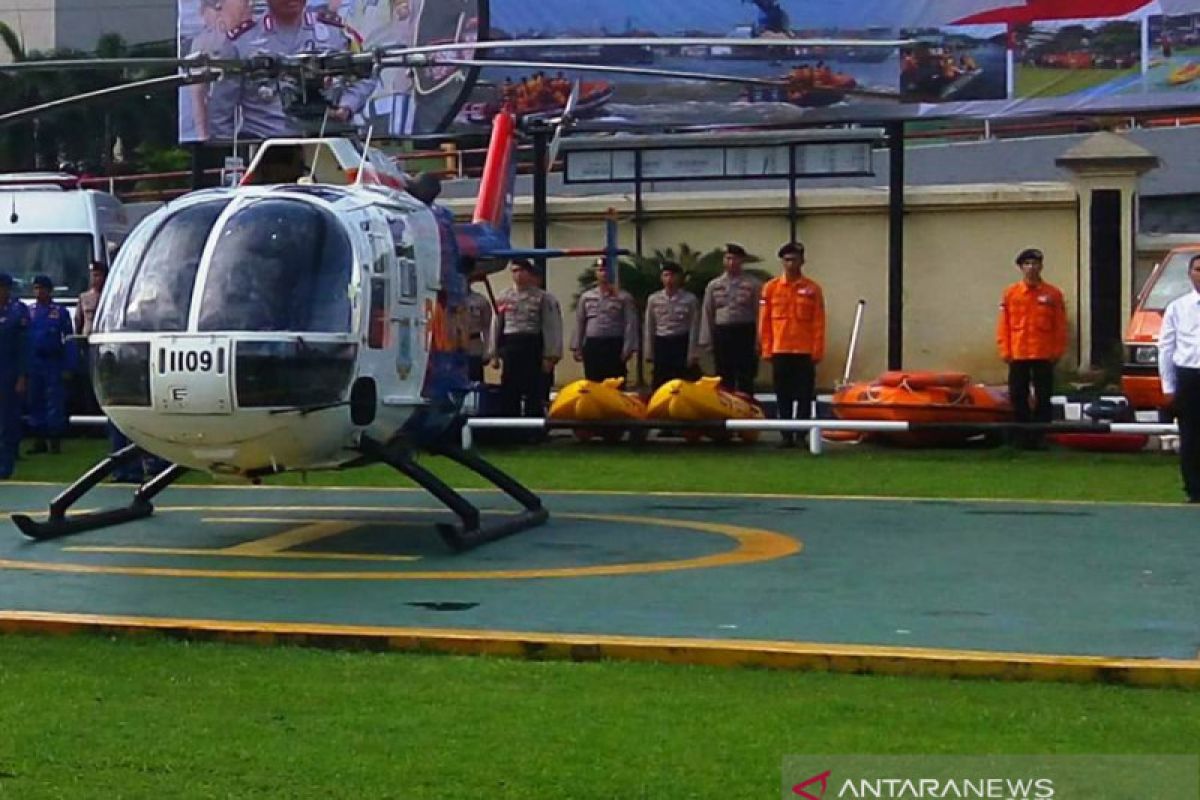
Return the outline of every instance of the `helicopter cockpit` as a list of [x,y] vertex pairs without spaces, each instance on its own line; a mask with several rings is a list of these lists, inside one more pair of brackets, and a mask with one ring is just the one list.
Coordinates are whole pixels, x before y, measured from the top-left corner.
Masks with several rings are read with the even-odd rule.
[[292,331],[304,333],[352,333],[350,286],[354,251],[342,224],[331,212],[303,199],[265,196],[233,205],[229,198],[217,197],[181,208],[143,236],[129,242],[113,269],[112,284],[98,313],[95,333],[254,331]]
[[[190,467],[240,473],[314,458],[313,452],[299,453],[294,429],[279,441],[269,441],[286,413],[305,414],[306,433],[320,429],[319,416],[329,415],[329,437],[304,437],[332,458],[346,446],[352,380],[366,373],[381,390],[418,404],[422,373],[400,362],[413,362],[426,309],[416,285],[418,255],[436,260],[436,249],[415,253],[411,236],[422,223],[431,226],[423,240],[436,243],[436,224],[428,210],[411,202],[364,203],[362,193],[340,187],[294,185],[205,191],[161,211],[137,229],[115,261],[91,338],[93,378],[100,403],[123,431]],[[162,421],[161,415],[195,414],[190,431]],[[261,447],[220,448],[220,444],[253,442],[256,429],[262,434]],[[428,291],[436,289],[436,280],[422,280]],[[375,331],[381,323],[396,330]],[[397,341],[398,354],[385,345]]]

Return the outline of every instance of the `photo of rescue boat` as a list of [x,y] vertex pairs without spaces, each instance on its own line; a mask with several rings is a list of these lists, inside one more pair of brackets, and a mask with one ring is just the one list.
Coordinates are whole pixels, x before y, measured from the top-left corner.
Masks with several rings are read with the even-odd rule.
[[[651,398],[647,407],[648,419],[670,420],[678,422],[697,421],[716,421],[732,419],[764,419],[764,412],[758,403],[744,394],[727,391],[720,387],[720,377],[701,377],[698,381],[672,380],[662,385]],[[693,442],[705,435],[723,439],[730,438],[725,431],[684,431],[685,438]],[[758,439],[759,431],[744,431],[737,434],[743,441],[752,442]]]
[[[516,84],[508,83],[498,88],[498,99],[489,102],[470,104],[464,107],[463,115],[468,122],[479,124],[488,123],[507,101],[517,115],[526,121],[547,120],[560,116],[564,111],[571,88],[570,83],[560,78],[545,79],[539,76]],[[575,105],[573,114],[578,117],[585,117],[600,110],[613,96],[614,88],[608,81],[581,81],[578,101]]]
[[[972,382],[967,374],[959,372],[903,371],[888,371],[873,381],[848,384],[837,390],[832,399],[832,411],[838,419],[868,421],[901,421],[923,423],[996,423],[1012,421],[1012,411],[1006,391]],[[880,432],[868,434],[872,440],[905,445],[931,445],[962,444],[978,434],[970,431],[917,431],[913,432]]]
[[1178,86],[1186,84],[1200,77],[1200,61],[1191,61],[1173,69],[1168,75],[1166,81],[1169,85]]

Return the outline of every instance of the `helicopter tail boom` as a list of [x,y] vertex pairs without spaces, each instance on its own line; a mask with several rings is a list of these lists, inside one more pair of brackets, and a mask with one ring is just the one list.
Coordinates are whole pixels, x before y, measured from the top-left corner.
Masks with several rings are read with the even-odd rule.
[[476,206],[472,219],[473,223],[490,225],[507,241],[511,228],[513,188],[516,168],[515,146],[516,142],[515,134],[516,126],[515,117],[507,110],[496,115],[493,121],[493,127]]

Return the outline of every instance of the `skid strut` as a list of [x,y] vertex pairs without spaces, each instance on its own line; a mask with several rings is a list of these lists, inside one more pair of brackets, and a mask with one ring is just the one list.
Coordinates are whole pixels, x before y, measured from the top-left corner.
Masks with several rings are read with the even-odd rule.
[[26,515],[18,514],[11,515],[14,523],[25,536],[35,540],[53,539],[132,521],[150,516],[153,512],[152,499],[187,471],[185,467],[173,464],[139,487],[135,492],[129,506],[68,515],[68,509],[121,466],[143,456],[143,451],[136,445],[130,444],[99,462],[51,502],[47,520],[41,523]]
[[458,553],[542,524],[549,518],[549,513],[542,505],[540,498],[509,475],[477,455],[450,443],[442,443],[429,448],[430,453],[445,457],[469,469],[492,483],[522,505],[524,511],[497,521],[482,525],[479,509],[434,474],[416,462],[413,457],[414,451],[408,448],[388,447],[364,439],[362,445],[364,452],[388,464],[411,479],[431,494],[459,517],[459,524],[441,524],[437,526],[439,534],[449,547]]

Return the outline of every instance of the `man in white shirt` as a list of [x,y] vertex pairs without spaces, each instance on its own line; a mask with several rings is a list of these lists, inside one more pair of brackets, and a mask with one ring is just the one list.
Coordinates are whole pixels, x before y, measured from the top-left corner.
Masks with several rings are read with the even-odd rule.
[[1181,474],[1189,503],[1200,503],[1200,255],[1196,255],[1189,262],[1188,274],[1193,290],[1174,300],[1167,306],[1159,336],[1159,370],[1164,395],[1168,405],[1174,408],[1180,431]]

